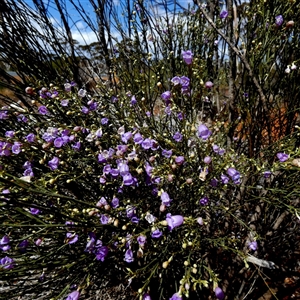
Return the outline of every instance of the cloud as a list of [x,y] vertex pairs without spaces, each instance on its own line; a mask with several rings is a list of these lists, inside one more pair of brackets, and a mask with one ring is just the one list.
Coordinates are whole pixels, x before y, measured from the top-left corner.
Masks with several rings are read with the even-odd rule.
[[72,35],[73,39],[77,41],[80,45],[90,44],[97,41],[98,40],[96,35],[94,31],[82,29],[80,31],[76,29],[77,30],[72,30]]

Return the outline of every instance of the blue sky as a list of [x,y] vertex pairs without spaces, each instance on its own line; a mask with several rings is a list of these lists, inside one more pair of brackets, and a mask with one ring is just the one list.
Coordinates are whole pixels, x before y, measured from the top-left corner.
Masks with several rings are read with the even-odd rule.
[[[69,21],[71,27],[73,38],[79,42],[79,44],[91,43],[97,40],[95,35],[93,31],[89,28],[86,25],[81,18],[79,14],[70,2],[66,0],[66,8],[71,19],[73,19]],[[51,20],[54,25],[61,28],[61,23],[59,14],[55,8],[54,0],[41,0],[44,4],[46,8],[47,6],[49,16],[51,16]],[[80,2],[84,8],[86,13],[90,16],[92,20],[95,20],[95,13],[92,6],[88,0],[73,0],[76,2]],[[124,17],[121,16],[121,9],[119,4],[121,0],[114,0],[116,9],[120,8],[120,21],[124,20]],[[192,0],[179,0],[180,4],[185,7],[187,7],[189,3],[192,3]],[[33,0],[22,0],[30,6],[34,8]],[[117,30],[114,37],[119,38]],[[163,10],[158,9],[161,13]]]

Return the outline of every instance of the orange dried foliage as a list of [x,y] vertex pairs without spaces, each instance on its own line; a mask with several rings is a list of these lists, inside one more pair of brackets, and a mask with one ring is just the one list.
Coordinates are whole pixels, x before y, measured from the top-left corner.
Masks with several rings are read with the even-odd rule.
[[[275,142],[279,140],[284,137],[287,131],[288,127],[288,121],[291,116],[291,112],[289,112],[288,108],[283,105],[278,109],[273,109],[270,114],[268,120],[263,123],[262,127],[262,131],[263,145],[267,145]],[[235,130],[235,136],[242,140],[247,140],[251,134],[252,122],[256,122],[256,120],[253,120],[250,115],[247,118],[239,123]],[[294,113],[292,117],[294,122],[299,116],[298,113]]]

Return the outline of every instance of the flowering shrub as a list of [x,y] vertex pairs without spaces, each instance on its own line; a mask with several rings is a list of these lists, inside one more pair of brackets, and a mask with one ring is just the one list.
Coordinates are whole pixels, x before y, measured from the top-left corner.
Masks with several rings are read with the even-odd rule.
[[[157,83],[150,72],[148,84],[133,85],[147,76],[142,72],[133,73],[134,79],[129,86],[125,68],[117,75],[121,82],[113,88],[102,85],[95,94],[68,82],[26,87],[30,108],[3,106],[0,112],[0,126],[1,240],[1,280],[7,281],[11,288],[4,291],[9,295],[23,294],[13,283],[16,278],[24,282],[28,273],[35,277],[31,285],[23,287],[31,294],[50,285],[49,297],[65,297],[69,300],[80,299],[94,283],[113,280],[116,273],[137,291],[135,295],[141,299],[177,299],[215,296],[219,299],[236,296],[242,283],[251,287],[236,274],[243,268],[246,279],[250,270],[254,272],[256,266],[262,266],[272,270],[280,267],[279,253],[284,257],[287,246],[291,252],[300,243],[292,245],[299,231],[299,189],[292,188],[299,185],[299,149],[297,145],[297,130],[268,148],[261,147],[259,155],[253,156],[250,151],[241,151],[252,146],[235,136],[231,144],[227,139],[232,128],[228,126],[229,113],[221,113],[212,120],[204,116],[205,110],[200,108],[211,101],[222,74],[213,82],[209,77],[198,80],[197,72],[203,69],[204,59],[195,51],[187,48],[176,57],[179,67],[167,71]],[[227,11],[223,11],[216,17],[229,20]],[[113,59],[117,68],[122,58],[117,56]],[[284,244],[280,244],[282,233],[287,233]]]

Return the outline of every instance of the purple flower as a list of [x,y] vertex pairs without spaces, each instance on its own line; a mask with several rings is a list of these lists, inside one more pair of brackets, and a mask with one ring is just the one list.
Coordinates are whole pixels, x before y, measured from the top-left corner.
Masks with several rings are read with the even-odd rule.
[[61,106],[66,107],[68,106],[69,102],[70,101],[65,99],[61,101]]
[[42,244],[43,240],[40,238],[38,238],[35,242],[36,246],[40,246]]
[[0,246],[6,245],[9,244],[10,240],[8,236],[6,234],[5,237],[4,235],[0,241]]
[[41,106],[38,108],[38,112],[43,115],[47,115],[49,113],[47,107],[45,106]]
[[100,185],[101,184],[105,184],[106,183],[106,179],[105,176],[103,176],[99,178]]
[[185,63],[189,65],[192,64],[193,58],[193,53],[189,50],[185,51],[183,51],[182,54],[183,60],[184,58]]
[[108,204],[107,200],[103,197],[102,196],[98,202],[97,202],[96,206],[98,207],[102,207]]
[[128,263],[130,263],[134,261],[133,254],[132,250],[130,249],[128,249],[125,253],[125,255],[124,260]]
[[250,249],[254,251],[256,251],[258,247],[258,245],[256,241],[251,241],[253,242],[250,242],[248,246],[249,248]]
[[210,164],[212,160],[213,159],[209,156],[206,156],[203,160],[205,164]]
[[79,290],[78,292],[77,290],[72,292],[71,292],[66,299],[67,300],[78,300],[80,296]]
[[85,114],[88,114],[89,113],[89,109],[87,107],[83,106],[81,108],[81,112]]
[[87,92],[86,90],[82,89],[81,88],[78,92],[78,96],[82,98],[86,96]]
[[115,103],[119,100],[118,99],[116,96],[112,96],[111,98],[111,102],[114,103]]
[[114,197],[111,202],[111,206],[114,208],[117,208],[119,205],[119,199],[115,197]]
[[126,209],[126,214],[128,218],[130,218],[134,215],[135,211],[136,208],[133,206],[128,206]]
[[210,183],[212,187],[217,187],[218,184],[218,180],[215,178],[213,178]]
[[96,102],[88,102],[89,106],[89,110],[91,111],[95,111],[97,109],[98,105],[98,103]]
[[137,181],[129,172],[127,175],[126,173],[123,177],[123,184],[127,186],[136,185]]
[[138,224],[140,220],[137,216],[134,215],[131,219],[131,222],[135,224]]
[[21,145],[23,145],[19,142],[14,142],[14,144],[12,146],[12,153],[16,154],[16,155],[20,153],[21,151]]
[[118,168],[121,176],[123,176],[129,173],[129,167],[127,163],[128,162],[122,161],[119,163],[118,164]]
[[137,101],[135,96],[132,96],[131,99],[130,103],[131,105],[132,106],[137,104]]
[[202,124],[198,126],[198,136],[204,140],[206,140],[211,136],[212,132],[208,129],[206,125]]
[[42,139],[48,143],[53,141],[55,138],[53,135],[47,132],[46,132],[42,135]]
[[156,150],[159,149],[159,146],[156,140],[151,140],[151,148],[152,150]]
[[189,95],[190,90],[189,87],[185,86],[184,85],[181,89],[181,93],[184,94]]
[[146,292],[143,296],[142,300],[151,300],[151,298],[149,294],[147,293]]
[[8,245],[10,241],[9,237],[6,234],[0,241],[0,249],[3,251],[8,251],[11,247]]
[[179,85],[181,81],[181,78],[177,76],[176,76],[172,78],[171,81],[174,85]]
[[72,148],[76,151],[79,151],[81,146],[81,142],[80,141],[76,142],[73,146],[72,144]]
[[111,166],[112,165],[108,164],[104,166],[103,169],[103,173],[105,174],[109,174],[111,170]]
[[78,240],[78,235],[74,233],[69,232],[67,233],[66,234],[66,239],[68,243],[69,244],[73,244],[77,242]]
[[137,240],[139,244],[139,245],[143,247],[145,245],[146,241],[146,236],[142,235],[138,236]]
[[109,216],[102,214],[101,213],[100,221],[102,225],[104,225],[108,224],[109,220]]
[[0,111],[0,120],[4,120],[9,118],[8,113],[7,111]]
[[24,241],[20,242],[18,246],[21,252],[25,252],[27,247],[28,247],[29,243],[28,240],[22,240]]
[[33,143],[35,140],[36,136],[32,133],[28,134],[25,138],[29,143]]
[[102,125],[106,125],[108,122],[108,118],[105,117],[101,119],[101,123]]
[[166,220],[168,224],[168,229],[171,231],[176,227],[180,226],[180,224],[181,226],[184,220],[182,216],[180,215],[174,215],[172,216],[169,212],[166,216]]
[[177,156],[175,159],[176,164],[181,165],[183,164],[185,160],[183,156]]
[[171,96],[171,92],[169,91],[167,91],[161,94],[161,98],[166,101],[170,100]]
[[219,146],[214,144],[213,147],[213,151],[218,154],[219,154],[220,149]]
[[197,223],[202,226],[204,224],[203,219],[202,217],[198,217],[197,219]]
[[141,133],[137,132],[134,136],[133,139],[136,144],[141,144],[143,141],[143,135],[142,137]]
[[278,27],[282,25],[284,21],[283,16],[281,15],[279,15],[275,17],[275,23]]
[[173,295],[170,299],[169,297],[169,300],[182,300],[182,297],[178,295],[180,294],[176,293],[174,294]]
[[7,131],[5,132],[5,136],[9,138],[13,138],[15,134],[15,132],[11,130],[12,131]]
[[272,173],[272,172],[268,170],[264,172],[264,178],[270,178],[270,177]]
[[232,180],[236,180],[240,178],[240,174],[236,169],[232,168],[228,168],[227,170],[227,174],[231,177]]
[[15,263],[13,259],[12,259],[7,256],[5,257],[0,260],[0,264],[2,267],[3,268],[7,270],[8,270],[13,268]]
[[110,175],[114,178],[118,177],[119,175],[119,169],[115,168],[112,168],[110,171]]
[[188,77],[184,76],[183,76],[181,77],[180,78],[180,83],[182,87],[188,87],[190,83],[190,79]]
[[64,143],[64,139],[61,137],[59,137],[55,139],[54,142],[54,146],[57,148],[61,148],[62,147]]
[[53,159],[48,162],[48,166],[50,167],[52,171],[57,169],[59,164],[59,159],[56,157],[53,158]]
[[214,291],[217,298],[217,299],[222,300],[226,297],[225,296],[224,293],[220,287],[216,287]]
[[176,142],[180,142],[181,141],[183,137],[181,133],[180,132],[176,132],[173,136],[173,138]]
[[220,18],[223,19],[227,18],[228,14],[229,13],[225,10],[223,10],[220,14]]
[[162,236],[162,232],[158,229],[157,229],[153,231],[151,235],[152,238],[160,238]]
[[226,150],[224,149],[219,149],[218,154],[222,156],[223,155],[225,154]]
[[65,91],[70,92],[71,91],[71,87],[72,87],[70,83],[65,83],[64,85]]
[[168,115],[171,115],[172,112],[171,107],[169,104],[165,109],[165,113]]
[[177,116],[180,121],[182,121],[184,117],[184,116],[182,112],[178,112]]
[[146,140],[145,138],[141,144],[142,148],[146,150],[151,148],[152,144],[152,140],[148,138],[146,138]]
[[98,155],[98,161],[99,163],[103,163],[107,162],[107,161],[103,154],[101,153],[99,154]]
[[199,201],[202,206],[203,206],[207,205],[209,200],[208,197],[204,196],[206,197],[201,198],[200,201]]
[[161,199],[162,203],[166,206],[170,206],[171,201],[172,201],[169,196],[167,192],[162,192],[161,197]]
[[172,150],[165,150],[165,148],[162,152],[162,156],[167,157],[165,158],[170,158],[172,155]]
[[289,155],[284,153],[277,153],[277,158],[281,161],[279,162],[284,162],[289,159]]
[[128,142],[132,137],[132,132],[127,132],[123,134],[122,134],[121,138],[123,142],[127,144]]
[[221,180],[223,184],[227,184],[229,181],[229,179],[226,175],[222,174],[221,176]]
[[118,145],[117,148],[117,155],[119,152],[119,155],[122,155],[127,151],[128,147],[127,145]]
[[17,118],[18,122],[22,122],[26,123],[28,121],[27,117],[22,114],[18,115]]
[[27,176],[34,177],[34,174],[32,169],[30,168],[26,169],[23,173],[23,176]]
[[40,213],[40,210],[37,208],[30,208],[30,213],[34,215],[36,215]]
[[96,259],[101,261],[103,262],[109,251],[109,248],[106,246],[103,246],[99,247],[96,251]]
[[207,81],[205,84],[205,86],[207,89],[211,89],[214,85],[211,81]]
[[93,237],[91,238],[89,238],[91,239],[87,242],[86,247],[84,251],[90,253],[92,253],[94,251],[95,245],[95,238]]

